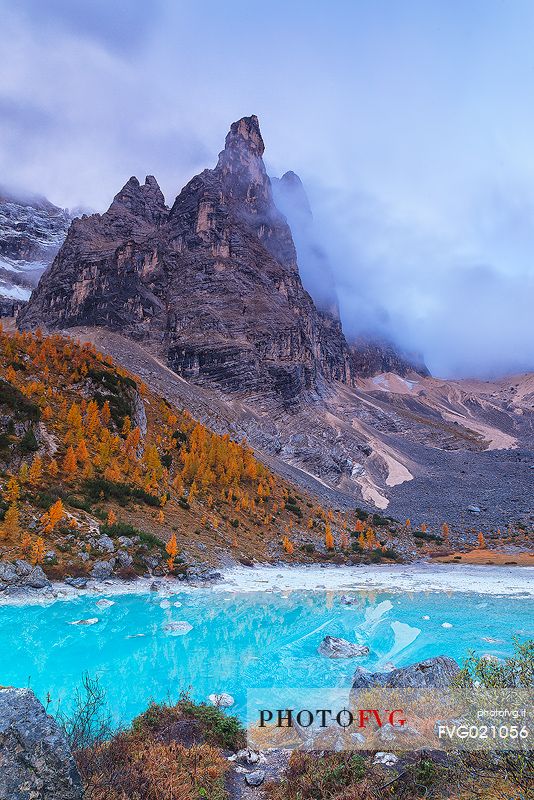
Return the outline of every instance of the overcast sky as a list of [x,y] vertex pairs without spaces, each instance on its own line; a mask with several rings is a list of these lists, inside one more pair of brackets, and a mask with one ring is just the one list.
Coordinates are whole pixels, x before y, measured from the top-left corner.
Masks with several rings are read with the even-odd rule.
[[258,114],[267,149],[265,156],[269,174],[278,175],[291,168],[300,175],[310,195],[318,237],[330,255],[340,296],[344,327],[350,335],[371,328],[421,352],[436,375],[486,375],[534,368],[534,44],[534,4],[529,0],[346,0],[192,1],[168,0],[0,0],[0,183],[44,194],[59,205],[104,210],[130,175],[155,174],[169,202],[192,175],[215,162],[230,123],[243,115]]

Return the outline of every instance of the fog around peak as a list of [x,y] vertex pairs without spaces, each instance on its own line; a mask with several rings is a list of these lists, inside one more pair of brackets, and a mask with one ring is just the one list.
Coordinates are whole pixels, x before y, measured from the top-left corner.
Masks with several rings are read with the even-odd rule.
[[[526,0],[507,5],[497,0],[480,0],[452,6],[449,2],[337,0],[333,5],[273,0],[267,9],[237,0],[230,3],[156,0],[152,3],[94,0],[22,0],[15,4],[0,0],[4,36],[0,57],[0,174],[2,184],[26,193],[44,195],[56,205],[104,210],[131,175],[155,174],[169,204],[192,175],[215,164],[231,122],[245,115],[257,114],[266,146],[265,159],[269,175],[279,176],[292,169],[303,180],[313,213],[313,243],[329,257],[344,327],[349,336],[371,332],[391,338],[406,349],[421,352],[432,373],[442,376],[491,375],[534,369],[534,334],[531,320],[534,295],[534,152],[533,53],[534,7]],[[319,293],[320,268],[295,230],[304,283],[314,295]]]

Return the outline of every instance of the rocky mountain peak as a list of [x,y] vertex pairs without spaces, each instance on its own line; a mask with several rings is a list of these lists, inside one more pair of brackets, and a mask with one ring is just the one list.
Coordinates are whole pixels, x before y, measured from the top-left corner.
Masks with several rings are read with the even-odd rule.
[[312,217],[312,213],[308,197],[303,184],[299,176],[294,171],[287,171],[280,179],[276,179],[280,189],[295,205],[304,216]]
[[333,273],[326,254],[319,242],[315,228],[311,207],[305,188],[299,176],[294,171],[288,171],[280,178],[271,178],[274,201],[289,223],[297,251],[298,263],[305,288],[310,292],[319,310],[332,319],[339,321],[339,308]]
[[[354,359],[341,328],[332,276],[326,256],[317,244],[309,204],[299,177],[289,172],[278,183],[276,198],[263,161],[264,145],[257,118],[251,115],[233,123],[215,169],[205,169],[182,189],[169,212],[155,177],[148,175],[143,185],[132,176],[115,197],[107,213],[75,220],[64,244],[18,320],[22,328],[43,325],[54,329],[82,325],[98,325],[118,330],[156,350],[176,373],[190,380],[232,393],[253,394],[258,398],[281,398],[285,407],[295,405],[307,391],[317,395],[331,380],[352,384]],[[317,306],[300,280],[292,228],[299,251],[299,260]]]
[[14,313],[21,304],[28,300],[42,273],[51,262],[64,240],[72,217],[66,209],[59,208],[43,197],[9,189],[0,186],[0,313],[10,315]]
[[254,214],[267,215],[276,215],[276,210],[273,204],[271,186],[262,157],[265,149],[257,117],[245,117],[232,124],[225,141],[225,148],[219,155],[219,160],[214,172],[221,181],[225,198],[246,204],[245,210]]
[[264,143],[261,135],[258,118],[255,114],[248,117],[244,117],[232,124],[225,140],[225,152],[229,152],[236,151],[243,154],[249,153],[251,156],[262,157],[265,149]]
[[122,213],[126,211],[149,222],[157,224],[167,217],[168,212],[163,194],[154,176],[147,176],[142,186],[136,176],[132,176],[114,198],[108,212],[115,212]]

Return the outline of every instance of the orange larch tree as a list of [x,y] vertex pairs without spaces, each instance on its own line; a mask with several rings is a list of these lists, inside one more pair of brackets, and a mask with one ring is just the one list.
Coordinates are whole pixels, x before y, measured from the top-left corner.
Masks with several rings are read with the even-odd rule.
[[31,553],[31,560],[34,565],[42,564],[44,560],[45,550],[45,546],[44,541],[42,537],[38,537],[32,548]]
[[325,528],[325,545],[328,550],[334,549],[334,539],[331,527],[329,523],[326,523]]
[[71,444],[67,450],[67,451],[63,460],[62,468],[64,477],[69,481],[73,480],[77,473],[77,460],[75,452]]
[[167,563],[169,571],[173,571],[175,564],[175,559],[179,551],[176,538],[176,534],[174,532],[173,534],[167,543],[165,548],[167,553],[169,557]]
[[36,455],[33,460],[28,474],[28,478],[31,484],[34,485],[38,484],[42,476],[43,470],[42,460],[40,456]]

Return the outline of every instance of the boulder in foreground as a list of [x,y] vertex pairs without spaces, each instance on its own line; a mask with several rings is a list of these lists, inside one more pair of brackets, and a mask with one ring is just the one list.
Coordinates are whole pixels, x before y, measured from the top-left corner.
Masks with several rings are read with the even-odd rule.
[[0,688],[0,800],[81,800],[83,793],[81,779],[64,735],[53,718],[49,715],[30,689]]
[[353,678],[352,689],[362,689],[374,687],[391,688],[444,688],[449,686],[460,671],[458,664],[451,658],[444,656],[437,656],[408,666],[381,673],[372,673],[362,668],[358,668]]

